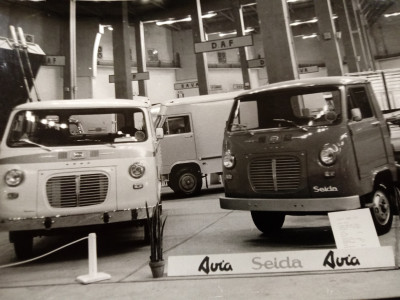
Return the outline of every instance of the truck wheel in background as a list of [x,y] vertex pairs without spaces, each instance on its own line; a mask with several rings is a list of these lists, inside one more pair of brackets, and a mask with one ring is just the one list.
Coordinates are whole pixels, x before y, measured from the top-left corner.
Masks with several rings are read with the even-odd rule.
[[281,229],[285,219],[285,214],[283,213],[272,212],[258,211],[251,211],[251,215],[254,223],[257,228],[258,229],[262,232],[266,234],[268,234],[276,232],[280,230]]
[[200,171],[194,168],[184,167],[173,172],[170,176],[170,180],[169,184],[172,190],[177,194],[181,196],[185,196],[187,197],[197,195],[201,191],[202,185],[202,179]]
[[392,223],[393,217],[393,209],[387,189],[384,185],[379,185],[377,189],[372,193],[372,199],[371,213],[374,224],[378,235],[382,235],[390,231]]
[[25,233],[15,232],[10,232],[9,235],[10,240],[14,245],[14,249],[16,256],[18,260],[25,260],[31,258],[33,254],[33,236],[30,235]]

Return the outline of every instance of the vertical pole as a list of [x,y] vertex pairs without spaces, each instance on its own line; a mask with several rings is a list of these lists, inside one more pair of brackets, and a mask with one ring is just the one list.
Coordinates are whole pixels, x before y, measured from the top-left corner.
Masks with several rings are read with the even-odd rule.
[[128,11],[128,2],[124,1],[115,3],[118,8],[118,16],[113,25],[113,49],[115,80],[115,94],[117,99],[132,99],[133,93],[131,75],[130,46]]
[[272,83],[299,78],[298,71],[298,67],[295,54],[293,38],[289,23],[289,14],[286,0],[257,0],[257,12],[259,17],[261,34],[263,42],[265,56],[266,68],[268,76],[268,82]]
[[[243,16],[242,8],[240,5],[239,0],[234,0],[230,3],[232,3],[232,9],[234,17],[237,34],[238,37],[244,36],[245,32]],[[238,50],[239,50],[239,54],[241,66],[242,75],[244,87],[244,89],[249,89],[251,88],[249,70],[247,64],[247,58],[246,47],[239,47]]]
[[97,274],[97,247],[96,234],[94,233],[90,233],[89,235],[88,248],[88,252],[89,272],[89,276],[93,276]]
[[[144,26],[143,22],[139,21],[135,21],[135,41],[136,47],[137,65],[137,69],[138,73],[142,73],[147,71],[146,63],[145,47],[144,32]],[[139,91],[139,95],[142,96],[147,96],[147,90],[146,81],[144,80],[139,80],[138,83]]]
[[342,39],[345,52],[347,67],[348,65],[348,72],[352,73],[355,72],[360,72],[360,68],[358,59],[354,40],[352,32],[352,28],[348,10],[346,2],[349,0],[339,0],[336,4],[336,8],[338,16],[340,30],[342,34]]
[[[195,53],[196,63],[196,67],[198,80],[199,90],[199,95],[204,95],[208,94],[208,66],[206,53]],[[194,6],[193,4],[191,8],[192,14],[191,13],[192,21],[192,26],[193,42],[196,43],[204,42],[205,38],[202,19],[202,13],[201,9],[200,0],[196,0]]]
[[69,37],[70,41],[69,45],[70,61],[70,91],[71,99],[76,99],[77,89],[77,78],[76,55],[76,0],[70,0],[70,7],[69,30]]
[[333,15],[330,0],[314,0],[314,4],[316,13],[318,20],[318,24],[320,36],[320,41],[325,58],[325,63],[327,70],[328,76],[339,76],[343,75],[343,65],[340,51],[337,39],[335,25],[333,21]]

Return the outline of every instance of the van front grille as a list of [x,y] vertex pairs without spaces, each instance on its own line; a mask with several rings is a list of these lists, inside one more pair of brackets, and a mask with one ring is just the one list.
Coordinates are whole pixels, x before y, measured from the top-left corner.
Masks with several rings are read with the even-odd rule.
[[109,183],[108,178],[105,174],[97,173],[91,174],[72,175],[64,176],[55,176],[48,180],[46,184],[46,190],[49,203],[52,207],[59,208],[78,207],[96,205],[104,202],[107,197]]
[[294,156],[280,156],[282,157],[266,158],[258,158],[254,159],[250,162],[249,169],[250,181],[254,190],[257,192],[278,192],[293,191],[300,188],[301,172],[300,162],[298,158]]

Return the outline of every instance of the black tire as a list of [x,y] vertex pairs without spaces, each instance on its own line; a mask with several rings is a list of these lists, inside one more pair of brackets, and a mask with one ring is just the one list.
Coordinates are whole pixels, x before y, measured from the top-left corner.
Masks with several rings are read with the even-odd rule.
[[392,225],[393,217],[393,207],[390,198],[389,194],[385,186],[381,185],[371,194],[372,207],[370,209],[373,221],[378,235],[383,235],[390,231]]
[[269,234],[278,232],[282,227],[285,219],[285,214],[283,213],[272,212],[258,211],[251,211],[251,215],[254,223],[258,230],[259,230],[265,234]]
[[10,233],[10,239],[13,243],[14,245],[14,249],[16,256],[18,260],[25,260],[33,257],[33,236],[26,234]]
[[202,179],[200,171],[190,168],[182,168],[175,172],[170,175],[170,186],[176,194],[180,196],[189,197],[194,196],[200,193],[202,186]]

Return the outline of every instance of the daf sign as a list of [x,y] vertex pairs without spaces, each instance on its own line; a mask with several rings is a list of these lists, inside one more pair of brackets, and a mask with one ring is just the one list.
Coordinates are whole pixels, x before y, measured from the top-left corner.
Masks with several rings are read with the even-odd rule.
[[195,53],[199,53],[216,51],[223,50],[231,49],[241,47],[249,46],[253,45],[253,39],[252,35],[248,35],[244,36],[238,37],[216,40],[198,43],[195,43]]

